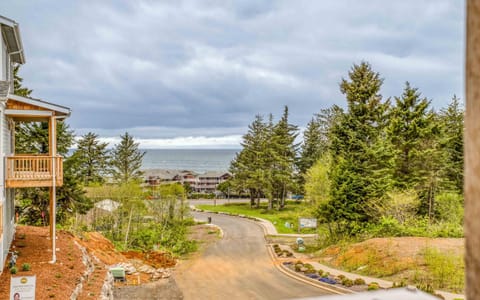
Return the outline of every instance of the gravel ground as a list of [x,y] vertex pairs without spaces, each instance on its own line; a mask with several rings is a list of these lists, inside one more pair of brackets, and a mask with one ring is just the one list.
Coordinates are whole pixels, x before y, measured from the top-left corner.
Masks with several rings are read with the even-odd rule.
[[158,281],[138,286],[126,286],[116,287],[114,290],[114,300],[128,300],[141,299],[158,300],[169,299],[175,300],[180,299],[184,299],[182,293],[178,287],[174,279],[172,277],[167,279],[162,279]]

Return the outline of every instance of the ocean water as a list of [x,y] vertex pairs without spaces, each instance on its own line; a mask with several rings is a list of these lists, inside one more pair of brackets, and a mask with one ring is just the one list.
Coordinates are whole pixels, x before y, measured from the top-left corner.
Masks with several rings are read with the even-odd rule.
[[239,149],[145,149],[146,154],[143,159],[142,169],[165,169],[188,170],[200,173],[208,171],[227,171],[229,168],[231,160],[233,159],[236,153],[240,151]]

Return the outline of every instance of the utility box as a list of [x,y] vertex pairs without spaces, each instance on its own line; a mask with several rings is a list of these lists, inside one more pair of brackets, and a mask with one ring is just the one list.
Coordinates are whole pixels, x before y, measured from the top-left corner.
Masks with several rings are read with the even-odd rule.
[[125,275],[125,269],[122,267],[111,267],[109,270],[113,276],[115,281],[124,281],[126,280]]

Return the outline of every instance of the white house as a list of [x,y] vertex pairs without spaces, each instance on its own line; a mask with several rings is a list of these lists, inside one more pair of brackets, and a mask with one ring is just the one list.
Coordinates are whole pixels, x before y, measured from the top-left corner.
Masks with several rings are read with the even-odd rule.
[[[62,158],[56,154],[56,127],[57,121],[70,116],[70,109],[62,106],[37,99],[21,97],[14,94],[13,70],[16,65],[25,63],[25,57],[18,24],[13,20],[0,16],[0,111],[0,243],[0,272],[2,271],[15,233],[14,188],[37,187],[50,187],[50,216],[55,216],[55,189],[63,184],[63,163]],[[48,122],[49,128],[49,153],[45,154],[33,153],[15,153],[14,138],[15,122]],[[55,223],[53,218],[50,223],[50,232],[52,243],[52,249],[56,249],[55,244]],[[55,251],[52,251],[52,262],[55,262]]]

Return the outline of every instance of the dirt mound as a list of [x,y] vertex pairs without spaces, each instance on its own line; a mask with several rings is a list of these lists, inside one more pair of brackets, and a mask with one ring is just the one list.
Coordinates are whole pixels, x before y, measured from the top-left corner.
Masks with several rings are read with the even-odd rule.
[[140,252],[132,251],[122,252],[122,253],[126,258],[131,259],[138,259],[146,262],[155,268],[168,268],[176,266],[176,260],[169,253],[154,251]]
[[383,278],[389,278],[393,280],[399,280],[410,277],[411,273],[419,272],[425,270],[425,253],[429,250],[434,250],[449,256],[456,257],[462,257],[464,252],[464,239],[456,238],[436,238],[414,237],[399,237],[397,238],[376,238],[353,244],[332,246],[325,249],[320,253],[320,261],[334,267],[360,273],[366,275]]
[[87,248],[90,253],[94,255],[99,259],[106,265],[112,265],[121,262],[125,262],[128,260],[121,253],[117,251],[111,241],[104,237],[101,233],[95,232],[90,232],[88,233],[84,233],[83,238],[79,239],[79,243],[86,248]]

